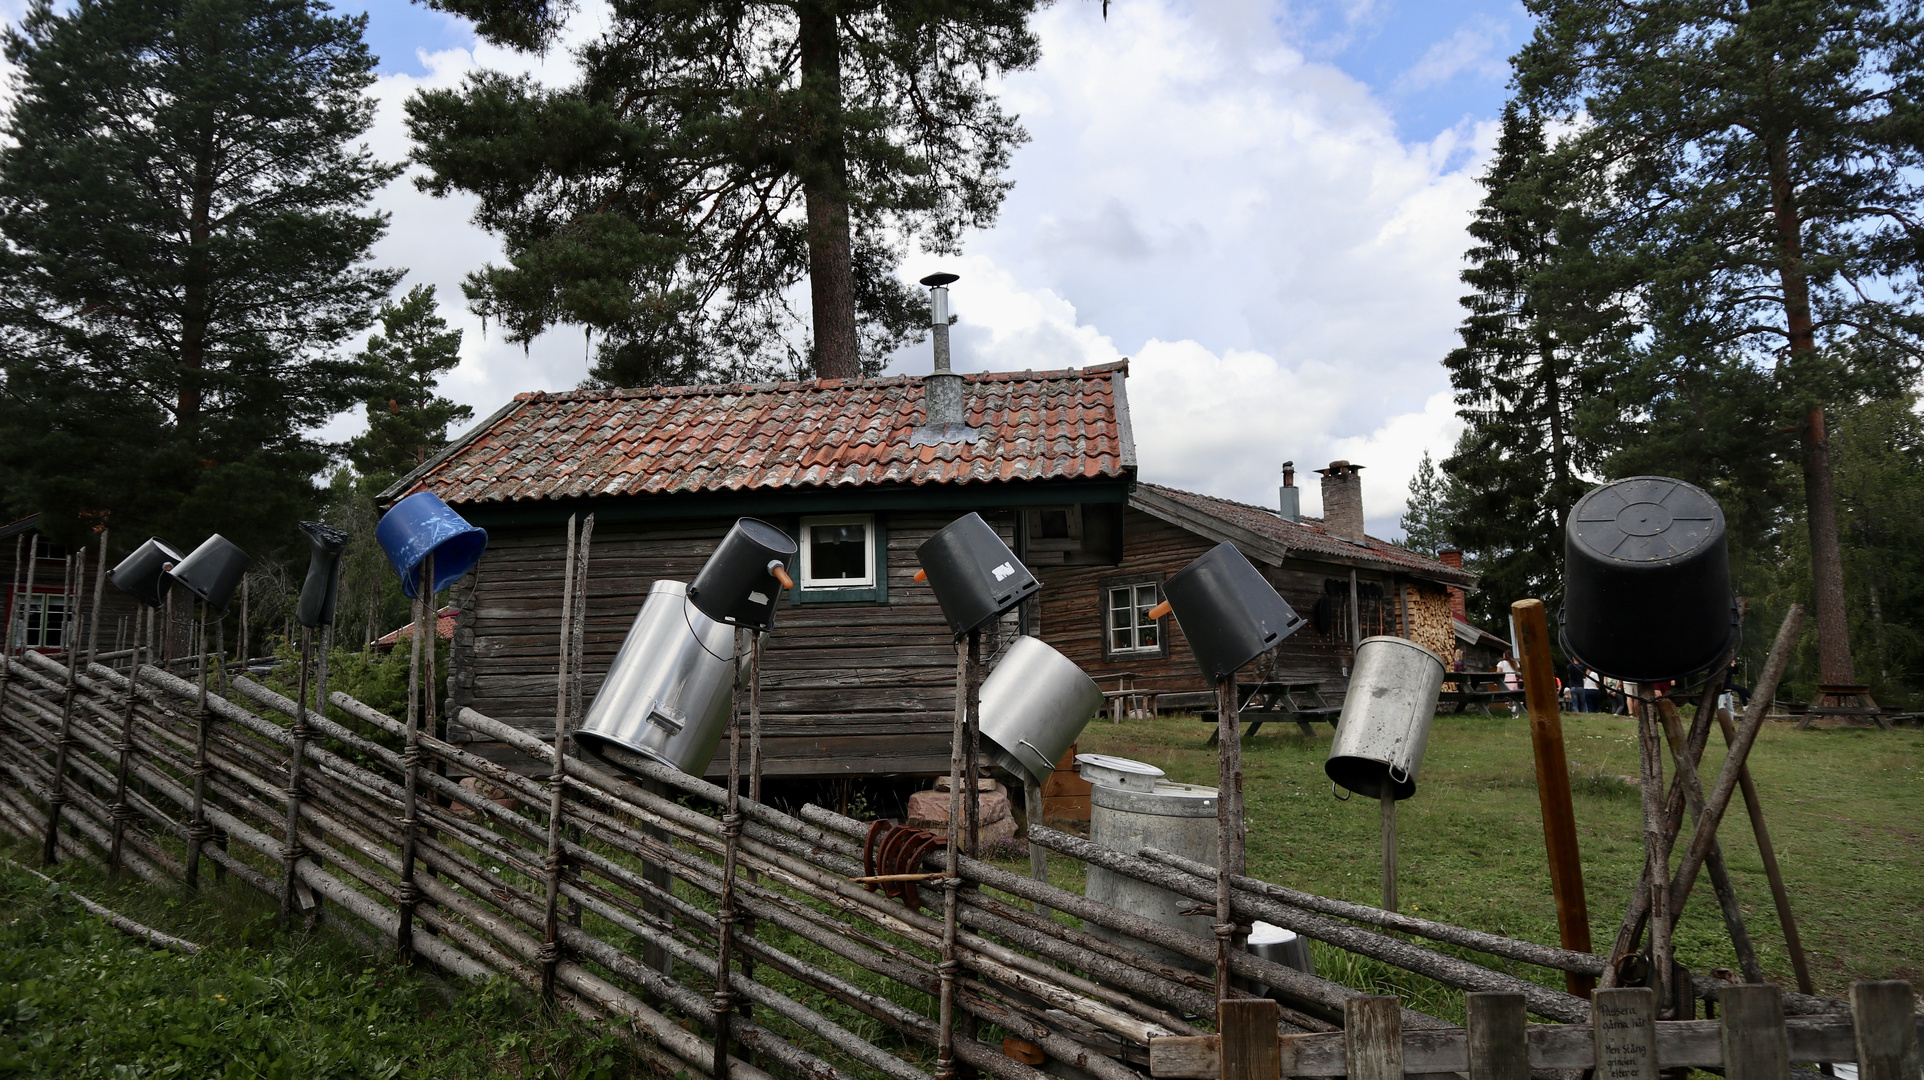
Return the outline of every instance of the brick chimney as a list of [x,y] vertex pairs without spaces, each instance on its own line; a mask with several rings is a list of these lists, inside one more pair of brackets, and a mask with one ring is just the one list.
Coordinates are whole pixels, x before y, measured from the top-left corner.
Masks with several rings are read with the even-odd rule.
[[1332,461],[1326,469],[1315,470],[1322,476],[1323,520],[1324,530],[1332,535],[1358,541],[1365,539],[1363,507],[1359,471],[1364,467],[1345,461]]
[[[1457,620],[1468,623],[1465,591],[1461,588],[1453,586],[1448,588],[1453,615]],[[1453,548],[1445,548],[1438,552],[1438,560],[1445,565],[1458,569],[1464,568],[1464,559],[1461,551]]]

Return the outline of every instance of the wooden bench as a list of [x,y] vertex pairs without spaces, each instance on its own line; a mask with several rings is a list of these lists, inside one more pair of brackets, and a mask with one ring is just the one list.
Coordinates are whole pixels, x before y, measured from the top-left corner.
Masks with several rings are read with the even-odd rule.
[[1117,689],[1103,691],[1107,711],[1113,723],[1120,723],[1122,719],[1153,719],[1157,714],[1159,692],[1151,690],[1140,690],[1135,687],[1136,674],[1132,672],[1113,672],[1094,677],[1099,682],[1109,679],[1117,679]]
[[[1313,722],[1323,720],[1334,726],[1341,711],[1340,705],[1330,705],[1323,696],[1318,682],[1292,682],[1265,681],[1237,684],[1239,719],[1248,725],[1243,737],[1254,737],[1265,723],[1295,721],[1305,735],[1314,734]],[[1198,718],[1213,725],[1220,724],[1219,711],[1212,709],[1200,712]],[[1218,743],[1219,732],[1213,730],[1204,745],[1211,748]]]

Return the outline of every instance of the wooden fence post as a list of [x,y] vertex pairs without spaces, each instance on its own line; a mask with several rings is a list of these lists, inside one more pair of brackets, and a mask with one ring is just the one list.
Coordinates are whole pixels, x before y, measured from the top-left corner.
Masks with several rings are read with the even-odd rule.
[[[1538,784],[1540,807],[1561,944],[1564,948],[1580,952],[1593,952],[1564,740],[1544,604],[1538,599],[1524,599],[1512,605]],[[1565,973],[1567,991],[1580,997],[1588,997],[1595,982],[1589,976]]]
[[48,819],[42,854],[43,865],[50,865],[55,861],[60,819],[66,800],[65,782],[70,748],[73,740],[71,729],[76,683],[77,629],[76,602],[85,565],[85,547],[64,559],[65,575],[63,582],[63,643],[66,647],[66,672],[61,715],[56,737],[54,769],[50,784]]
[[1724,1071],[1725,1080],[1788,1080],[1791,1066],[1787,1031],[1780,988],[1773,984],[1730,984],[1719,990]]
[[[134,615],[131,638],[132,655],[129,659],[129,676],[120,734],[120,741],[116,747],[117,759],[108,863],[109,875],[117,874],[121,867],[125,831],[130,822],[137,819],[138,813],[127,800],[127,786],[133,766],[138,679],[142,644],[145,640],[151,652],[152,622],[152,608],[138,607]],[[143,620],[146,624],[143,638]]]
[[1220,1080],[1279,1080],[1281,1064],[1279,1029],[1280,1012],[1277,1002],[1266,998],[1254,999],[1238,999],[1222,1002],[1219,1007],[1219,1025],[1221,1069]]
[[712,1076],[717,1080],[728,1080],[730,1075],[728,1049],[731,1016],[735,1000],[730,980],[736,921],[736,885],[739,857],[739,841],[743,821],[740,805],[742,750],[741,709],[742,672],[740,660],[750,645],[750,631],[737,627],[734,636],[734,648],[731,666],[737,692],[729,714],[729,768],[722,823],[724,844],[722,877],[716,917],[717,967],[712,1005],[715,1037]]
[[1403,1080],[1404,1066],[1402,1031],[1401,999],[1394,996],[1364,996],[1351,998],[1344,1002],[1344,1042],[1348,1080]]
[[1232,878],[1243,873],[1243,817],[1241,801],[1241,756],[1239,715],[1235,674],[1231,672],[1217,680],[1218,734],[1218,851],[1216,913],[1212,931],[1217,940],[1216,993],[1219,1007],[1231,999],[1233,985],[1228,956],[1239,944],[1232,904]]
[[[280,916],[284,923],[291,922],[297,905],[296,886],[296,866],[303,853],[299,831],[303,792],[302,783],[306,748],[309,732],[306,716],[308,695],[309,671],[312,657],[313,633],[311,628],[302,626],[300,654],[294,714],[289,730],[291,742],[288,771],[287,806],[284,843],[280,854],[283,865],[282,895],[280,899]],[[317,695],[319,705],[325,706],[325,697]]]
[[423,706],[422,697],[421,656],[423,641],[433,623],[425,615],[432,607],[433,555],[430,551],[420,565],[413,610],[414,621],[411,646],[408,710],[402,763],[403,779],[400,867],[398,891],[399,916],[396,931],[396,945],[401,963],[413,963],[413,923],[420,892],[415,882],[418,828],[417,807],[421,750],[419,740]]
[[1921,1061],[1912,985],[1904,980],[1858,981],[1851,985],[1849,994],[1857,1052],[1858,1080],[1917,1080],[1924,1065]]
[[560,873],[562,864],[562,824],[566,773],[565,744],[571,700],[571,679],[574,674],[573,647],[576,565],[578,551],[576,515],[570,514],[565,536],[563,592],[560,615],[553,765],[549,783],[550,804],[544,870],[545,884],[544,937],[539,956],[541,967],[540,989],[542,998],[550,1003],[554,1000],[556,974],[561,956],[559,908]]
[[[203,605],[195,601],[195,646],[198,653],[199,683],[196,712],[197,716],[195,754],[192,770],[194,779],[184,877],[187,889],[197,889],[199,884],[199,867],[202,848],[213,836],[213,831],[207,820],[205,812],[207,778],[214,770],[207,754],[212,732],[212,716],[206,701],[206,665]],[[172,589],[168,593],[170,610]]]
[[1656,1028],[1656,992],[1648,987],[1598,989],[1592,995],[1592,1019],[1596,1080],[1657,1080],[1659,1067]]
[[1469,1080],[1530,1080],[1530,1070],[1525,997],[1521,994],[1494,992],[1474,992],[1466,995],[1467,1016],[1466,1022],[1469,1063]]

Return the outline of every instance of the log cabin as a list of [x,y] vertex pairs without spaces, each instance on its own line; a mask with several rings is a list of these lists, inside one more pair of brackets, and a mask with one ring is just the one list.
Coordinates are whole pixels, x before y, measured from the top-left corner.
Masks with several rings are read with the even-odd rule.
[[[1025,509],[1046,508],[1078,521],[1077,550],[1049,552],[1055,567],[1115,561],[1121,554],[1123,512],[1137,473],[1122,363],[1069,370],[523,394],[382,494],[384,502],[429,489],[490,535],[489,549],[472,573],[454,585],[450,604],[458,610],[447,695],[451,716],[463,705],[546,738],[553,733],[565,533],[570,515],[595,516],[587,586],[584,696],[591,700],[654,580],[690,581],[738,516],[757,516],[787,531],[801,546],[794,589],[765,643],[762,694],[768,776],[931,775],[947,772],[956,665],[953,640],[927,586],[914,583],[917,545],[963,513],[980,512],[1020,556],[1025,553]],[[959,414],[928,416],[928,384],[946,379]],[[522,757],[476,739],[457,725],[449,733],[483,754],[520,768]],[[1030,612],[1014,612],[990,633],[990,648],[1006,643]]]
[[1052,510],[1027,510],[1027,559],[1045,586],[1038,595],[1039,624],[1029,628],[1080,665],[1109,691],[1136,690],[1143,696],[1125,700],[1134,709],[1187,710],[1213,707],[1214,692],[1198,668],[1174,616],[1151,621],[1147,615],[1162,599],[1162,583],[1198,556],[1225,540],[1234,544],[1309,623],[1239,675],[1239,681],[1263,680],[1316,685],[1327,703],[1340,703],[1357,641],[1373,635],[1399,635],[1423,645],[1450,663],[1458,656],[1451,593],[1476,586],[1476,575],[1364,533],[1360,465],[1338,460],[1322,470],[1325,517],[1302,518],[1292,464],[1287,464],[1276,510],[1147,483],[1138,484],[1122,509],[1120,554],[1115,561],[1049,566],[1051,548],[1076,548],[1081,525]]
[[[7,574],[5,611],[0,614],[9,648],[51,652],[66,649],[68,632],[76,631],[82,636],[76,644],[84,649],[94,611],[94,592],[98,579],[100,548],[92,544],[85,552],[84,577],[79,586],[78,619],[68,619],[66,590],[75,552],[40,532],[40,516],[37,512],[0,527],[0,556]],[[99,626],[93,642],[100,653],[116,651],[130,644],[138,605],[133,598],[109,585],[100,593]],[[110,551],[108,558],[116,560],[126,554],[126,550]],[[188,640],[183,632],[175,641],[183,651]]]

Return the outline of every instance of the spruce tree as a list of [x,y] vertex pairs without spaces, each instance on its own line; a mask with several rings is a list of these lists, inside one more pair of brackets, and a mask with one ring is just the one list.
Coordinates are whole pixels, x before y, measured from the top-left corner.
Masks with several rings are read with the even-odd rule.
[[1451,547],[1450,533],[1455,514],[1454,503],[1459,494],[1454,488],[1448,476],[1440,471],[1426,447],[1409,485],[1406,510],[1399,523],[1404,535],[1402,545],[1414,551],[1433,558],[1443,549]]
[[452,329],[438,313],[433,285],[416,285],[397,303],[383,303],[380,314],[381,332],[372,335],[360,355],[366,387],[365,412],[369,430],[349,442],[348,458],[376,492],[421,464],[447,444],[450,424],[472,419],[473,410],[436,394],[439,376],[458,365],[462,330]]
[[1596,223],[1586,200],[1581,164],[1548,148],[1542,118],[1521,102],[1505,107],[1496,156],[1481,183],[1487,191],[1468,230],[1474,242],[1462,280],[1476,290],[1461,299],[1467,314],[1458,332],[1464,344],[1445,358],[1465,430],[1443,467],[1460,499],[1448,524],[1448,537],[1483,576],[1480,615],[1501,614],[1516,598],[1553,596],[1560,580],[1564,525],[1570,508],[1588,487],[1598,461],[1598,448],[1580,435],[1580,415],[1594,407],[1634,327],[1626,306],[1624,266],[1599,256],[1593,245]]
[[[497,73],[476,74],[460,90],[424,92],[407,105],[425,191],[475,195],[477,224],[502,237],[507,261],[472,274],[465,288],[473,309],[523,343],[557,323],[602,336],[591,382],[625,385],[806,374],[848,378],[876,370],[887,353],[926,325],[926,302],[895,278],[903,240],[953,252],[963,230],[992,223],[1009,183],[1000,176],[1023,132],[990,92],[993,79],[1033,64],[1038,49],[1027,22],[1038,0],[957,0],[907,5],[880,0],[615,0],[604,32],[577,51],[581,81],[559,90]],[[569,7],[556,0],[435,0],[436,6],[473,18],[482,37],[526,51],[549,48]],[[805,325],[789,296],[805,276],[811,297]]]
[[[1773,421],[1718,437],[1727,443],[1748,436],[1756,458],[1796,454],[1801,458],[1825,683],[1853,682],[1835,509],[1821,409],[1902,388],[1924,359],[1924,248],[1917,225],[1924,213],[1924,17],[1911,0],[1700,0],[1662,4],[1602,4],[1592,0],[1529,0],[1539,28],[1516,62],[1521,93],[1581,124],[1569,141],[1607,188],[1610,247],[1635,257],[1644,271],[1643,301],[1656,316],[1645,352],[1661,367],[1749,369],[1768,382],[1775,401]],[[1685,417],[1683,430],[1707,433],[1710,420]],[[1804,433],[1800,450],[1783,430]]]
[[215,528],[246,546],[285,544],[292,521],[316,503],[315,477],[329,456],[309,430],[358,398],[354,364],[342,351],[398,276],[366,264],[386,219],[365,209],[374,192],[397,173],[357,144],[372,119],[372,60],[361,40],[365,18],[330,16],[322,3],[299,0],[86,0],[71,7],[38,0],[4,39],[17,91],[6,116],[0,164],[0,316],[6,393],[0,395],[0,471],[13,512],[44,511],[56,530],[83,514],[110,513],[117,533],[157,528],[185,544]]

